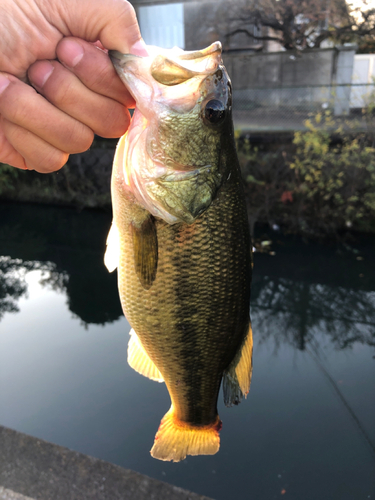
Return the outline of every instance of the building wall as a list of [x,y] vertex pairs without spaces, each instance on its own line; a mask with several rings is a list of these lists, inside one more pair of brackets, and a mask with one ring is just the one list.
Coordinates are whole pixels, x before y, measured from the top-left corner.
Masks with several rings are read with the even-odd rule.
[[352,77],[353,86],[352,87],[350,105],[353,108],[361,108],[365,107],[369,104],[370,100],[374,101],[373,89],[374,89],[373,85],[375,81],[375,54],[357,54],[354,58],[354,67]]
[[334,74],[336,53],[335,49],[328,49],[320,50],[319,49],[297,54],[289,51],[261,53],[237,52],[230,52],[224,53],[223,57],[225,65],[232,79],[233,88],[237,89],[241,89],[249,87],[269,87],[292,86],[315,85],[330,85]]
[[234,91],[234,102],[241,103],[239,107],[255,105],[268,106],[298,105],[302,107],[311,106],[311,110],[320,105],[333,108],[335,115],[344,115],[349,113],[351,86],[351,79],[356,46],[330,49],[319,49],[306,51],[299,54],[288,51],[265,53],[250,53],[246,51],[231,51],[223,54],[224,63],[231,78]]
[[137,15],[141,31],[146,44],[153,45],[165,48],[173,48],[175,45],[181,48],[185,48],[185,34],[184,5],[180,1],[180,3],[152,5],[139,5],[137,8]]

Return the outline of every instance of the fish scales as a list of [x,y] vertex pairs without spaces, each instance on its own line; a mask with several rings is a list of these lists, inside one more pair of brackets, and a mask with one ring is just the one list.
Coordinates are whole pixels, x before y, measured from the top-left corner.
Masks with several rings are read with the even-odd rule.
[[[171,151],[169,165],[182,164],[201,166],[203,170],[178,180],[177,184],[166,182],[164,186],[183,198],[182,209],[174,197],[161,200],[161,210],[167,207],[178,220],[170,222],[159,215],[159,208],[147,208],[135,189],[130,189],[126,163],[129,159],[130,137],[120,141],[116,155],[112,179],[113,227],[118,235],[119,254],[118,265],[119,289],[123,310],[133,330],[128,355],[129,362],[137,371],[156,380],[165,381],[172,401],[171,409],[163,418],[151,453],[158,459],[179,461],[189,454],[212,454],[218,450],[221,423],[217,410],[217,399],[223,376],[226,405],[237,404],[249,389],[252,365],[251,361],[252,339],[249,312],[251,274],[251,250],[248,221],[240,171],[234,146],[233,129],[230,119],[222,128],[205,129],[200,122],[197,126],[197,109],[194,113],[189,111],[169,117],[162,113],[159,122],[160,141],[152,137],[145,146],[156,162],[160,161],[166,148]],[[155,186],[150,187],[153,202],[162,182],[159,177]],[[226,104],[231,104],[230,85],[225,82]],[[213,76],[207,74],[201,85],[212,86]],[[185,206],[189,206],[192,216],[186,215],[188,223],[177,218],[184,217]],[[204,209],[199,208],[201,183],[204,200]],[[174,150],[170,143],[171,133],[178,146]],[[214,74],[222,78],[224,67]],[[202,156],[202,143],[208,150]],[[215,163],[207,165],[210,158]],[[137,158],[145,158],[143,152]],[[211,196],[207,204],[207,193]],[[211,186],[207,192],[207,182]]]

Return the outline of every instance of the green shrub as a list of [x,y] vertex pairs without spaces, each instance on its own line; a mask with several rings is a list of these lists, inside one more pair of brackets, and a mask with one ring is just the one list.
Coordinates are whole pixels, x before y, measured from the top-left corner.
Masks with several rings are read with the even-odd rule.
[[366,111],[367,130],[358,132],[358,123],[348,122],[338,127],[330,112],[319,113],[305,122],[307,130],[295,132],[292,144],[269,151],[251,146],[248,139],[237,136],[240,163],[246,183],[251,224],[253,227],[256,221],[281,224],[289,231],[318,235],[336,233],[347,227],[365,231],[375,231],[375,139],[372,124],[374,114],[372,108]]
[[18,169],[17,169],[6,164],[0,163],[0,194],[5,190],[14,189],[16,180],[17,180],[19,173]]
[[375,150],[367,133],[344,133],[342,128],[336,130],[336,144],[332,145],[330,130],[333,124],[332,116],[328,112],[323,115],[318,113],[314,119],[306,122],[307,132],[295,132],[293,143],[296,147],[295,155],[289,166],[295,172],[295,182],[294,193],[299,214],[306,220],[317,219],[317,225],[329,232],[337,230],[345,226],[363,228],[375,217]]

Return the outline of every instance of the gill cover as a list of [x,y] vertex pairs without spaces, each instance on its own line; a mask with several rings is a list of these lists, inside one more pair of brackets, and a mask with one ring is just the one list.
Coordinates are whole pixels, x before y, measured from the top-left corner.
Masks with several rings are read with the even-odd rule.
[[221,141],[226,125],[230,120],[231,99],[229,78],[221,61],[221,43],[217,42],[204,50],[192,52],[186,52],[177,48],[169,50],[149,47],[149,57],[142,57],[111,51],[110,56],[119,75],[136,101],[136,107],[128,132],[120,139],[113,162],[122,169],[125,184],[131,191],[139,203],[153,215],[171,224],[179,222],[191,223],[209,207],[225,177],[225,173],[221,155]]

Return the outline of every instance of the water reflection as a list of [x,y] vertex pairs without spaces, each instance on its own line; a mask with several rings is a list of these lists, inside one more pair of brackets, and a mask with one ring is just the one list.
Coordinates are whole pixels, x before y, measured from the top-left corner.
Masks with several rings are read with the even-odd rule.
[[26,293],[27,287],[25,280],[25,267],[20,268],[21,260],[15,260],[8,257],[0,256],[0,321],[6,312],[15,313],[20,311],[16,303],[20,297]]
[[91,212],[78,213],[74,210],[35,206],[29,207],[5,204],[0,204],[0,255],[7,257],[1,261],[1,279],[8,292],[2,291],[3,310],[10,306],[15,313],[17,309],[17,300],[26,292],[23,272],[34,270],[46,271],[41,283],[55,290],[66,291],[69,310],[87,324],[104,324],[117,320],[122,314],[117,290],[115,274],[109,274],[103,264],[103,257],[107,232],[110,224],[110,214]]
[[305,350],[308,343],[317,350],[316,339],[316,332],[325,332],[336,348],[343,349],[350,347],[356,342],[375,346],[375,292],[370,292],[339,287],[333,288],[326,285],[292,281],[285,278],[274,279],[262,275],[253,287],[252,306],[255,321],[254,331],[260,330],[263,341],[272,336],[276,345],[286,341],[299,350]]
[[18,301],[22,296],[28,296],[28,286],[26,280],[27,273],[33,271],[41,271],[41,277],[40,283],[42,286],[52,290],[61,292],[65,290],[68,277],[66,273],[57,271],[55,264],[50,262],[43,263],[36,261],[23,261],[20,259],[13,259],[8,256],[0,256],[0,321],[6,312],[15,313],[19,312]]
[[[108,273],[102,262],[107,231],[110,224],[111,214],[91,212],[78,213],[74,210],[35,206],[25,207],[16,205],[0,204],[0,321],[6,312],[18,312],[17,301],[28,292],[24,274],[35,269],[43,272],[41,283],[44,287],[66,293],[69,310],[86,324],[104,324],[112,322],[123,315],[118,297],[116,275]],[[375,293],[369,280],[357,280],[362,263],[351,259],[351,267],[346,260],[339,259],[336,252],[325,249],[325,254],[315,252],[314,247],[298,248],[295,255],[288,247],[275,258],[267,256],[257,256],[252,292],[252,311],[254,330],[263,342],[271,336],[276,346],[285,341],[302,351],[308,345],[317,349],[316,332],[323,332],[336,348],[345,349],[357,342],[375,347]],[[372,265],[369,258],[365,266]]]
[[153,460],[148,452],[163,413],[170,404],[165,384],[156,384],[133,371],[126,362],[129,325],[122,315],[118,297],[116,276],[108,273],[103,264],[104,247],[111,216],[106,214],[40,207],[0,205],[0,287],[0,423],[27,433],[220,500],[249,497],[249,483],[253,498],[279,498],[285,489],[285,498],[311,500],[367,498],[374,490],[373,475],[374,425],[374,322],[375,318],[373,240],[359,247],[360,254],[338,255],[335,248],[302,244],[301,240],[283,241],[274,246],[275,256],[256,254],[252,295],[252,316],[254,327],[254,374],[249,399],[234,409],[226,409],[219,397],[219,412],[224,422],[221,451],[213,457],[192,457],[180,464],[171,464]]

